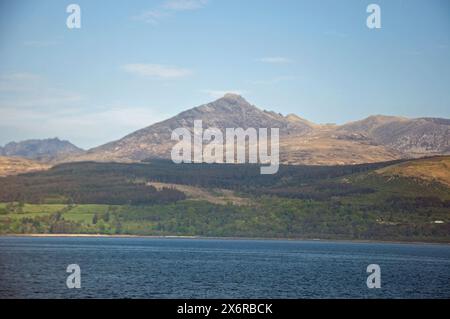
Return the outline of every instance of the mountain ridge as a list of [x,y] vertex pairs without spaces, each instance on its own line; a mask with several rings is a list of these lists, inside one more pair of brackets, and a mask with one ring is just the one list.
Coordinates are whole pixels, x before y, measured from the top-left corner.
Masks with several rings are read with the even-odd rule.
[[172,147],[176,142],[171,140],[172,130],[182,127],[192,132],[195,120],[202,120],[203,128],[216,127],[223,131],[227,128],[280,128],[280,162],[286,164],[329,165],[362,164],[408,158],[417,158],[436,155],[450,155],[450,119],[425,117],[411,119],[399,116],[373,115],[363,119],[339,125],[333,124],[317,124],[292,113],[285,116],[279,113],[258,108],[239,95],[228,93],[221,98],[184,111],[167,119],[150,125],[126,135],[122,138],[84,151],[67,141],[62,141],[57,138],[42,140],[28,140],[17,143],[12,142],[0,149],[0,155],[12,157],[21,157],[48,163],[57,163],[87,161],[112,162],[138,162],[152,158],[169,159]]
[[422,118],[412,119],[396,116],[374,115],[361,120],[340,125],[316,124],[293,114],[284,115],[271,111],[262,110],[251,104],[240,95],[228,93],[224,96],[214,101],[184,111],[166,120],[153,124],[129,134],[118,140],[107,143],[91,149],[81,154],[67,157],[62,161],[104,161],[137,162],[150,158],[170,158],[170,151],[175,142],[170,140],[173,129],[183,127],[192,132],[194,120],[202,120],[204,129],[214,127],[224,130],[226,128],[267,128],[278,127],[280,131],[280,159],[282,163],[293,164],[323,165],[367,163],[405,158],[414,158],[426,156],[450,154],[450,120],[442,118]]

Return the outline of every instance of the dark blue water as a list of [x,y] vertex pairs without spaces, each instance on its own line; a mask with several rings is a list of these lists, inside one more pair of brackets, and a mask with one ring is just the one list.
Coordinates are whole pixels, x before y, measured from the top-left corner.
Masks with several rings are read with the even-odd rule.
[[[24,238],[0,237],[0,298],[39,298],[450,298],[450,245],[430,245],[291,241],[162,239],[130,238]],[[81,289],[67,289],[66,284],[66,267],[70,264],[78,264],[81,269]],[[381,268],[381,289],[368,289],[366,283],[367,276],[366,269],[369,264],[378,264]]]

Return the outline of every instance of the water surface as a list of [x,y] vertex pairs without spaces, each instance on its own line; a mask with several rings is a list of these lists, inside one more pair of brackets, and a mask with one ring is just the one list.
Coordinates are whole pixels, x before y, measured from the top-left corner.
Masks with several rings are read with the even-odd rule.
[[[0,237],[0,298],[260,298],[450,298],[450,245],[363,243],[307,241],[176,239],[130,238],[64,238]],[[81,269],[81,289],[67,289],[66,284],[66,267],[70,264],[78,264]],[[366,283],[367,276],[366,269],[369,264],[378,264],[381,268],[382,289],[368,289]]]

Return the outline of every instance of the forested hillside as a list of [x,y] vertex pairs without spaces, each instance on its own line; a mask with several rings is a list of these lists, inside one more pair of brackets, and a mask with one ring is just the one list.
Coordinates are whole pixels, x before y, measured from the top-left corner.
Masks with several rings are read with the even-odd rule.
[[[450,160],[448,156],[410,162],[402,161],[372,164],[341,166],[281,166],[277,175],[259,175],[259,165],[223,165],[191,164],[177,165],[167,161],[151,161],[139,164],[99,163],[88,162],[59,165],[47,171],[0,178],[0,226],[0,233],[90,233],[117,234],[295,238],[364,239],[393,240],[450,241],[450,189],[442,180],[401,174],[400,167],[431,165],[446,168]],[[437,161],[443,165],[429,164]]]

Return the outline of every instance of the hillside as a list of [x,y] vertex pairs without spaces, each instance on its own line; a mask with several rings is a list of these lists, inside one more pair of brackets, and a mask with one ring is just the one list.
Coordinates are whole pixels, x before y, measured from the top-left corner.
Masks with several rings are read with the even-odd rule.
[[446,154],[450,153],[450,119],[425,118],[411,119],[398,117],[386,116],[372,116],[364,120],[350,123],[338,128],[338,132],[344,132],[352,134],[360,134],[373,140],[374,142],[396,150],[411,157],[418,157],[426,155]]
[[195,120],[203,120],[203,128],[216,127],[223,131],[227,128],[280,128],[280,150],[281,162],[286,164],[337,165],[369,163],[405,158],[413,158],[434,155],[450,154],[450,120],[426,118],[414,119],[383,116],[373,116],[363,120],[346,124],[341,126],[316,124],[293,114],[285,116],[275,112],[262,110],[246,101],[242,96],[227,93],[225,96],[213,102],[187,110],[167,120],[154,124],[125,136],[121,139],[89,150],[85,153],[67,157],[62,162],[81,161],[98,161],[137,162],[150,158],[169,159],[171,149],[175,142],[171,140],[171,134],[174,129],[182,127],[192,131]]
[[[358,165],[320,166],[281,166],[277,175],[260,175],[258,165],[200,164],[188,164],[176,165],[169,161],[159,160],[139,164],[111,163],[74,163],[58,165],[46,171],[23,175],[0,178],[0,233],[64,233],[207,236],[288,238],[361,239],[450,242],[450,186],[436,181],[448,173],[448,158],[432,158],[424,160],[400,161]],[[413,177],[399,172],[408,172],[408,167],[415,167],[417,172],[425,172],[432,167],[436,180],[431,181],[427,176]]]
[[21,158],[9,157],[0,156],[0,177],[2,176],[15,175],[30,172],[45,170],[49,168],[48,165],[29,160]]
[[404,177],[411,178],[430,183],[437,182],[450,187],[450,156],[444,156],[442,157],[428,158],[405,162],[377,170],[377,173],[391,178],[400,177]]

